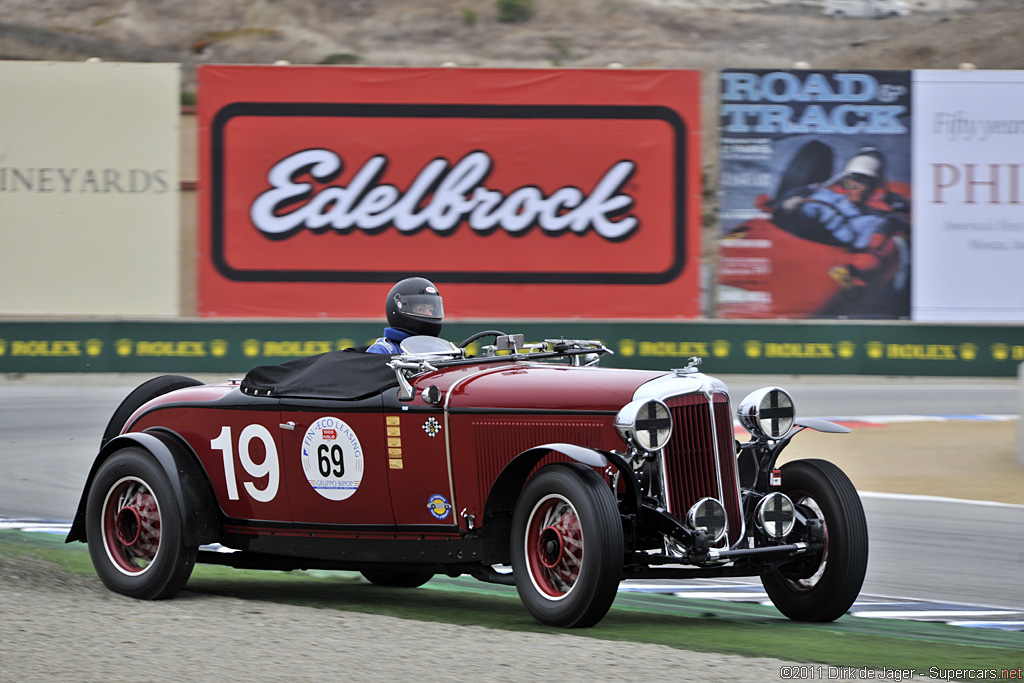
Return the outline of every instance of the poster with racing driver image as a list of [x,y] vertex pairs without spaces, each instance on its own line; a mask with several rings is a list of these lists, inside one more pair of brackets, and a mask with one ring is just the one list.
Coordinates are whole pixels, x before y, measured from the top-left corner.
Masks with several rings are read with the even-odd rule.
[[720,109],[720,232],[716,311],[720,318],[819,318],[890,319],[910,317],[911,182],[911,71],[737,70],[721,72]]

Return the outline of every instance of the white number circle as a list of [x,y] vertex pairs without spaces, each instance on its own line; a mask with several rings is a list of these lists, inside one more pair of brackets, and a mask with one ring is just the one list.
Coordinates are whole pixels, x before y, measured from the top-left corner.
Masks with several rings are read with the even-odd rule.
[[351,497],[359,487],[363,476],[364,464],[363,452],[357,436],[346,423],[337,417],[321,417],[307,429],[302,442],[302,465],[307,481],[316,492],[327,499],[338,501]]

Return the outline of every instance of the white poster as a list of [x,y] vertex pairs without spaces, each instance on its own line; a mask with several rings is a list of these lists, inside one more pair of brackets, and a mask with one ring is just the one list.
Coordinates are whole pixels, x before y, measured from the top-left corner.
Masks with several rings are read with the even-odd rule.
[[180,65],[91,62],[0,62],[0,253],[0,315],[105,315],[109,316],[180,315],[179,134]]
[[913,134],[914,236],[912,278],[912,319],[922,321],[1024,321],[1024,71],[927,71],[913,71]]

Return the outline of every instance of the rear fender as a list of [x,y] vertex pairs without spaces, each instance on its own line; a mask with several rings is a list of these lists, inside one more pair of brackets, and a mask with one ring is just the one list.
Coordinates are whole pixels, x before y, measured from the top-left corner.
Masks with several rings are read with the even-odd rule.
[[97,472],[102,464],[115,453],[127,447],[140,448],[148,453],[164,470],[174,491],[179,514],[184,527],[184,543],[186,547],[194,547],[219,540],[221,536],[220,514],[212,488],[206,475],[193,451],[177,434],[165,429],[157,428],[143,432],[134,432],[115,437],[103,445],[91,469],[66,542],[87,541],[86,534],[85,513],[88,496]]

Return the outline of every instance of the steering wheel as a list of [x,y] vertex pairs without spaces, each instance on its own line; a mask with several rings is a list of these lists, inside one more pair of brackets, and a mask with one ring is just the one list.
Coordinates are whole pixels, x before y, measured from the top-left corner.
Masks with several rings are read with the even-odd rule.
[[496,338],[500,336],[507,334],[497,330],[485,330],[476,333],[467,338],[458,345],[460,348],[464,348],[473,342],[484,337],[493,336]]

